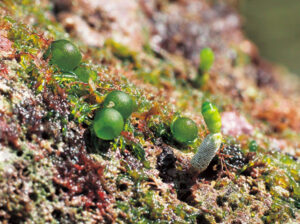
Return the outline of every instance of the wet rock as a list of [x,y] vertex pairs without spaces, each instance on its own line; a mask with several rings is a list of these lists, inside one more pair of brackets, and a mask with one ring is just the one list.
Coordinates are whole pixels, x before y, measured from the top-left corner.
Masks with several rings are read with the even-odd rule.
[[[168,182],[172,180],[173,178],[171,177],[175,174],[172,170],[175,171],[175,163],[177,159],[175,158],[173,150],[169,147],[164,147],[162,153],[158,156],[157,161],[157,167],[160,172],[160,176],[163,178],[165,182]],[[173,172],[173,175],[172,174]]]
[[56,8],[59,10],[57,14],[59,20],[72,35],[76,36],[88,45],[102,47],[106,38],[112,38],[116,41],[126,45],[133,49],[138,50],[142,48],[143,34],[142,35],[143,28],[140,22],[142,20],[142,16],[138,13],[139,7],[138,3],[133,0],[126,1],[118,0],[109,1],[101,0],[94,1],[92,0],[82,0],[70,1],[64,0],[66,1],[55,1]]

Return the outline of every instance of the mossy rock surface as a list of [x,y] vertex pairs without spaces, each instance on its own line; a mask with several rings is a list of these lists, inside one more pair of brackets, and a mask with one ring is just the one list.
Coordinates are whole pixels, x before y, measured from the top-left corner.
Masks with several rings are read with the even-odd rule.
[[[205,1],[192,1],[193,9],[178,1],[157,1],[156,7],[129,1],[131,7],[122,12],[120,0],[110,1],[99,8],[83,13],[78,24],[70,25],[71,18],[79,19],[76,13],[81,1],[77,1],[72,5],[63,5],[66,1],[5,0],[0,3],[0,223],[158,223],[217,223],[299,223],[300,179],[299,147],[300,139],[299,88],[287,78],[289,74],[274,67],[272,71],[256,61],[261,59],[245,46],[247,41],[234,21],[238,22],[238,15],[225,4],[211,6]],[[196,176],[189,171],[190,160],[208,132],[201,114],[201,104],[207,100],[217,105],[221,116],[230,112],[231,126],[222,121],[224,142],[218,153],[204,172]],[[98,139],[92,129],[96,111],[101,110],[106,96],[113,91],[123,91],[134,99],[134,111],[124,122],[124,127],[120,135],[109,141]],[[68,39],[78,46],[82,54],[81,66],[92,71],[92,75],[80,77],[74,73],[63,72],[56,66],[50,64],[42,57],[53,40]],[[199,127],[198,137],[189,145],[174,141],[170,127],[173,119],[180,116],[190,117]],[[214,49],[215,61],[206,85],[196,89],[191,82],[197,73],[200,49],[207,47]],[[134,29],[144,33],[135,41]],[[122,27],[124,20],[132,22],[132,27]],[[81,36],[83,30],[88,30],[90,35]],[[203,35],[196,35],[194,30],[203,31]],[[222,20],[223,29],[215,27]],[[138,15],[140,19],[131,20],[133,15]],[[99,11],[104,13],[98,19]],[[289,86],[287,95],[285,85]]]

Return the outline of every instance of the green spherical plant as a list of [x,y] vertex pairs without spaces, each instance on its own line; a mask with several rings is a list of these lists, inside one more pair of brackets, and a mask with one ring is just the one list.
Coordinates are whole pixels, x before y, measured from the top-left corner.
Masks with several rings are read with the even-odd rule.
[[221,121],[221,117],[216,106],[213,104],[209,102],[205,102],[202,104],[202,108],[201,111],[208,129],[212,133],[219,133],[221,130],[222,123]]
[[258,145],[256,141],[254,140],[253,140],[249,142],[249,148],[250,152],[256,152],[258,148]]
[[88,83],[90,77],[92,80],[96,80],[97,76],[97,73],[86,66],[82,65],[78,66],[74,71],[75,75],[76,74],[80,81],[85,82],[83,83]]
[[171,131],[174,138],[176,140],[181,143],[187,143],[191,142],[197,138],[198,134],[198,129],[196,123],[192,120],[188,118],[184,117],[180,117],[172,121],[171,127]]
[[93,123],[93,129],[97,137],[104,140],[111,140],[119,136],[123,129],[124,125],[124,121],[122,115],[116,110],[112,108],[106,108],[99,110],[96,114]]
[[53,64],[57,65],[61,70],[65,71],[69,71],[73,70],[76,66],[78,66],[82,58],[81,54],[78,48],[71,42],[67,40],[61,39],[62,40],[53,41],[44,55],[44,58],[50,58],[50,63]]
[[134,107],[134,103],[131,96],[126,93],[119,91],[115,90],[117,91],[113,91],[108,94],[105,99],[103,105],[106,108],[113,108],[118,111],[122,115],[124,120],[125,120],[130,116],[133,111]]

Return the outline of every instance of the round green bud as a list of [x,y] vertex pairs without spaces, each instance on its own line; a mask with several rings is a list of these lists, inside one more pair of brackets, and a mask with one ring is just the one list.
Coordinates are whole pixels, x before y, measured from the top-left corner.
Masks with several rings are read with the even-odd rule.
[[78,66],[82,58],[81,54],[79,50],[74,44],[67,40],[59,40],[52,42],[50,46],[46,52],[44,56],[44,58],[46,58],[50,57],[50,63],[53,64],[57,65],[61,70],[65,71],[69,71],[73,70],[76,66]]
[[122,116],[117,110],[110,108],[104,108],[97,112],[93,122],[93,128],[95,133],[98,138],[105,140],[111,140],[119,136],[123,129],[124,125],[123,117]]
[[213,104],[209,102],[204,102],[202,105],[202,114],[204,118],[206,124],[208,128],[211,133],[219,133],[221,130],[222,123],[221,121],[221,117],[216,106]]
[[258,145],[256,141],[254,140],[252,140],[251,142],[250,140],[249,147],[250,152],[256,152],[258,147]]
[[188,143],[192,141],[197,138],[198,134],[198,129],[196,123],[192,120],[188,118],[184,117],[181,117],[174,120],[171,125],[171,131],[173,135],[173,136],[178,142],[183,143]]
[[90,77],[91,78],[93,79],[91,80],[96,80],[97,77],[97,73],[86,66],[80,65],[82,66],[78,66],[74,71],[75,75],[76,74],[80,81],[85,82],[83,83],[88,83]]
[[106,97],[103,104],[105,108],[113,108],[121,113],[125,121],[129,116],[130,116],[133,111],[134,107],[134,103],[131,96],[121,91],[111,91]]

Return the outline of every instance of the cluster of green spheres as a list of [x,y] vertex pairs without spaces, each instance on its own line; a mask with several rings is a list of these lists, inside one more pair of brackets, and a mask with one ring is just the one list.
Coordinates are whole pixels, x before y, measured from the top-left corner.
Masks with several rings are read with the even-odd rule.
[[171,127],[171,131],[173,136],[175,140],[181,143],[189,143],[196,139],[198,135],[198,129],[196,123],[192,120],[186,117],[179,117],[172,122]]
[[[93,124],[93,129],[97,137],[104,140],[111,140],[119,136],[123,129],[124,125],[124,121],[130,116],[134,109],[135,103],[131,96],[121,91],[113,91],[106,96],[103,104],[103,108],[98,111],[95,116]],[[97,73],[93,71],[87,66],[80,64],[82,57],[80,52],[78,48],[71,42],[67,40],[61,40],[53,41],[44,55],[45,59],[49,58],[49,63],[57,66],[66,74],[76,75],[81,82],[88,83],[90,78],[94,81],[97,77]]]
[[[116,90],[109,93],[106,97],[103,103],[103,108],[96,113],[93,125],[94,131],[97,137],[106,140],[111,140],[120,135],[124,126],[124,122],[132,113],[135,107],[135,103],[130,95],[121,91]],[[64,72],[68,72],[77,76],[79,80],[87,84],[90,78],[96,79],[97,73],[85,66],[80,64],[82,57],[80,51],[74,44],[67,40],[61,40],[53,41],[44,55],[44,59],[49,58],[49,63],[56,65]],[[198,129],[196,123],[191,119],[184,117],[179,117],[172,122],[171,129],[172,134],[175,140],[181,143],[189,143],[196,139],[198,135]],[[202,107],[202,113],[209,130],[213,133],[217,133],[220,132],[221,124],[221,119],[216,107],[209,102],[205,102]],[[201,61],[200,68],[205,72],[209,70],[214,60],[213,52],[209,49],[204,49],[201,53]]]
[[124,125],[124,121],[130,116],[133,111],[134,103],[131,96],[121,91],[116,90],[109,93],[106,97],[103,103],[103,109],[101,109],[97,112],[94,120],[93,127],[95,133],[98,138],[105,140],[111,140],[119,136],[123,129]]
[[76,75],[77,77],[81,82],[88,83],[89,79],[95,80],[97,77],[97,73],[81,62],[82,57],[80,52],[78,48],[71,42],[67,40],[61,39],[62,40],[53,41],[44,55],[44,59],[49,58],[49,63],[57,66],[63,71],[65,75],[66,74]]

